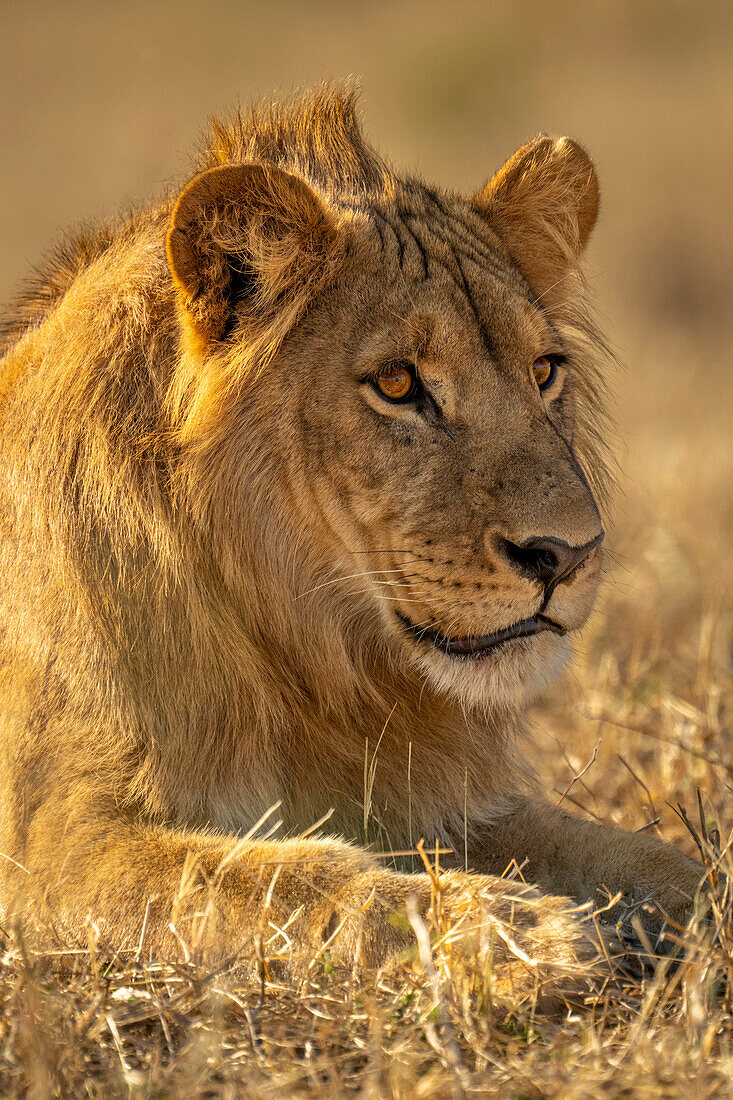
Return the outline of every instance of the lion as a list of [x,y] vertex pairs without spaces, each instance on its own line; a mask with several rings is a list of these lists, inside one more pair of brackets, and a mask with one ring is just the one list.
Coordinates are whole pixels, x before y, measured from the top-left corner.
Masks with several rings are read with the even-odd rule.
[[[397,173],[363,138],[352,89],[327,87],[214,122],[191,177],[178,191],[103,228],[86,229],[63,243],[5,317],[1,374],[0,895],[4,912],[52,913],[56,928],[84,943],[90,919],[118,945],[139,943],[157,956],[176,951],[205,915],[210,958],[236,956],[266,919],[286,933],[295,953],[327,942],[333,957],[374,967],[402,950],[407,932],[391,915],[411,902],[426,913],[435,880],[374,853],[411,851],[420,837],[442,849],[444,903],[513,922],[519,948],[558,959],[582,956],[586,936],[573,905],[618,895],[656,910],[645,921],[685,923],[704,869],[659,840],[579,819],[540,800],[522,738],[526,705],[567,660],[571,637],[587,620],[600,582],[608,476],[604,456],[604,344],[589,317],[580,262],[598,213],[599,189],[591,159],[577,141],[541,135],[525,145],[475,194],[463,196]],[[269,830],[276,805],[285,835]]]

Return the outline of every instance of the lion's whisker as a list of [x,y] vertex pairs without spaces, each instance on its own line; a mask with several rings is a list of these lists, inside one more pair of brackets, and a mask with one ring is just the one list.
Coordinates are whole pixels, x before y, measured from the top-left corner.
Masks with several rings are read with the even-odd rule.
[[326,587],[352,579],[383,573],[400,573],[403,571],[397,567],[392,569],[379,569],[360,572],[332,579],[315,586],[310,589],[306,590],[295,597],[295,601],[307,595]]
[[402,604],[423,604],[423,598],[410,599],[409,596],[379,596],[375,598],[382,599],[385,603]]
[[535,296],[534,303],[539,303],[544,297],[547,294],[569,277],[570,273],[566,273],[548,287],[540,294]]
[[350,551],[354,555],[385,553],[414,553],[414,551],[409,549],[387,548],[382,548],[380,549],[357,551]]

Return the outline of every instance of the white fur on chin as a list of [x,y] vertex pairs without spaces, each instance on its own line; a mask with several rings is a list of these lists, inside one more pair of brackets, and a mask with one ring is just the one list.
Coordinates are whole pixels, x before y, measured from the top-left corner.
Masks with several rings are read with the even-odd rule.
[[454,658],[424,644],[413,648],[412,660],[422,675],[440,692],[455,699],[468,708],[487,712],[506,707],[514,709],[528,705],[536,698],[547,683],[558,675],[571,655],[570,638],[549,632],[507,642],[496,651],[479,660]]

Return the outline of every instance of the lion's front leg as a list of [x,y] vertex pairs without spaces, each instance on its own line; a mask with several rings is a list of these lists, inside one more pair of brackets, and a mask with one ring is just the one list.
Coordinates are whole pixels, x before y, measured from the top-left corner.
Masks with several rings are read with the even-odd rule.
[[582,820],[546,804],[519,796],[498,807],[493,824],[485,827],[471,855],[476,870],[500,873],[514,860],[520,865],[525,862],[524,877],[545,890],[601,905],[611,896],[620,894],[624,897],[612,914],[616,918],[636,912],[647,931],[657,934],[665,923],[679,928],[684,926],[692,913],[704,872],[703,867],[676,849],[652,837]]
[[263,959],[300,973],[326,952],[338,965],[378,967],[395,961],[423,938],[431,951],[483,951],[490,960],[492,987],[496,992],[533,992],[552,997],[585,984],[598,952],[589,927],[582,924],[566,899],[547,897],[523,883],[489,876],[451,872],[437,876],[398,873],[382,866],[367,852],[332,838],[250,840],[148,826],[102,812],[92,804],[60,814],[53,808],[37,811],[23,847],[23,874],[19,862],[7,864],[18,872],[13,878],[0,867],[0,886],[8,905],[35,916],[49,913],[55,930],[84,946],[91,921],[115,950],[143,945],[145,954],[160,958],[178,957],[182,949],[214,966],[230,962],[256,973]]

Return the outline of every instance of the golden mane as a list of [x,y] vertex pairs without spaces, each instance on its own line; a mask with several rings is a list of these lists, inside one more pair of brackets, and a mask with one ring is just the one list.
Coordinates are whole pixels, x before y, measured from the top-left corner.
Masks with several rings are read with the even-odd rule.
[[394,190],[396,179],[390,167],[363,137],[358,112],[358,90],[350,84],[325,85],[284,98],[268,99],[235,111],[227,118],[213,120],[196,168],[202,170],[219,164],[255,162],[271,164],[303,177],[334,201],[362,201],[370,195],[389,193]]

